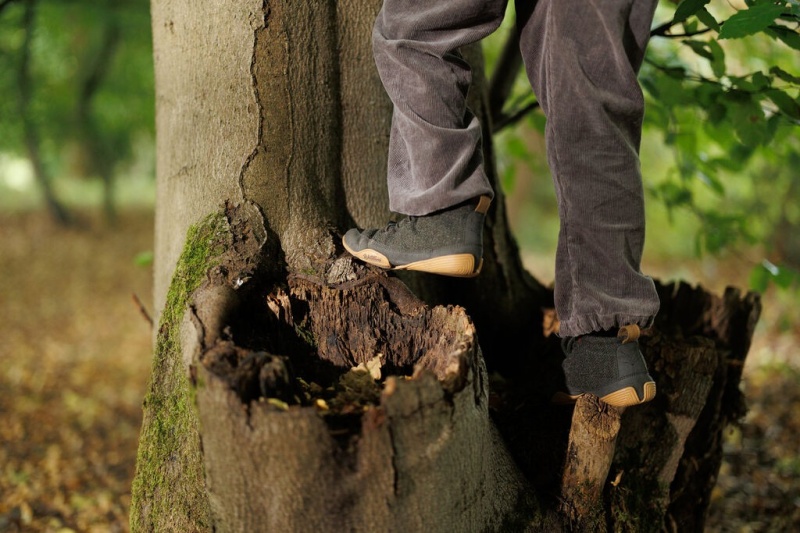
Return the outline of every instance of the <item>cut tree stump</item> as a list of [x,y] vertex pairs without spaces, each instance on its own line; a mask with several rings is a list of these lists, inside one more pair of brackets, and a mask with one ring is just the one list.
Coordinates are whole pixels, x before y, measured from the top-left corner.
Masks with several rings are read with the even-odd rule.
[[[475,337],[475,328],[461,307],[425,307],[398,281],[383,275],[372,275],[356,283],[333,288],[306,277],[294,277],[286,288],[276,287],[264,300],[257,327],[260,336],[280,338],[288,327],[304,330],[300,337],[318,340],[319,344],[307,347],[307,359],[294,366],[295,394],[288,399],[284,389],[293,385],[285,379],[281,388],[267,387],[266,396],[252,393],[260,371],[242,379],[242,367],[252,364],[251,353],[233,344],[240,331],[219,332],[219,338],[202,350],[195,378],[209,496],[218,531],[498,531],[521,528],[520,517],[530,520],[534,502],[529,485],[517,471],[488,414],[488,378]],[[372,382],[378,394],[370,399],[368,391],[356,391],[358,380]],[[381,363],[374,378],[365,368],[372,361]],[[284,353],[267,340],[268,352]],[[260,358],[272,362],[275,355]]]
[[[201,285],[192,292],[181,328],[179,358],[153,387],[147,401],[166,410],[148,416],[168,421],[170,404],[196,409],[196,426],[188,421],[187,451],[202,455],[203,479],[181,479],[182,449],[178,446],[165,462],[152,465],[153,479],[169,480],[149,490],[138,488],[137,523],[136,530],[156,530],[175,518],[153,519],[141,493],[157,500],[160,509],[168,508],[170,494],[179,490],[207,503],[210,520],[194,521],[189,513],[180,522],[202,531],[476,531],[701,531],[720,464],[723,430],[745,413],[738,381],[761,306],[757,295],[730,290],[720,297],[682,283],[658,286],[663,308],[654,326],[639,340],[659,391],[653,402],[624,409],[611,408],[590,395],[579,399],[574,407],[550,404],[551,391],[558,386],[561,357],[558,337],[531,330],[541,351],[502,355],[521,360],[515,375],[500,375],[487,371],[476,327],[462,306],[427,306],[393,275],[361,265],[342,253],[320,273],[285,274],[274,267],[280,251],[252,208],[228,205],[225,215],[229,234]],[[185,397],[163,401],[158,383],[170,383],[169,372],[185,373],[191,385]],[[161,327],[162,335],[175,335],[175,328]]]

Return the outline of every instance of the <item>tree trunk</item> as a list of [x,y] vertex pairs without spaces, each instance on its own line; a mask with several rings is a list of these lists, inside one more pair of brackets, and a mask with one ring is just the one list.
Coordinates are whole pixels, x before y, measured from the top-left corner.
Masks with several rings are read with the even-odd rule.
[[118,220],[114,195],[115,183],[114,169],[117,157],[115,151],[94,114],[94,105],[97,93],[108,73],[109,67],[120,41],[120,30],[117,20],[112,16],[105,24],[102,41],[96,49],[92,49],[82,63],[87,66],[80,85],[76,110],[76,133],[82,147],[87,153],[90,164],[89,168],[91,173],[100,177],[103,185],[103,209],[106,222],[114,226]]
[[[558,339],[543,334],[543,316],[552,317],[552,293],[525,272],[507,224],[501,190],[487,221],[485,271],[473,281],[387,273],[353,261],[341,250],[340,235],[348,226],[382,223],[388,214],[383,177],[391,109],[372,65],[369,32],[380,2],[330,1],[313,4],[256,1],[200,5],[183,0],[153,2],[157,97],[158,201],[156,219],[156,302],[160,315],[152,378],[145,405],[131,512],[132,531],[553,531],[568,529],[642,531],[701,526],[719,464],[722,429],[742,411],[737,381],[759,309],[757,296],[729,292],[720,300],[699,288],[660,286],[663,311],[643,346],[660,391],[655,401],[623,412],[609,409],[591,397],[580,400],[574,409],[548,403],[561,366]],[[465,50],[476,72],[472,107],[487,117],[479,49]],[[484,138],[490,175],[493,171],[490,133]]]

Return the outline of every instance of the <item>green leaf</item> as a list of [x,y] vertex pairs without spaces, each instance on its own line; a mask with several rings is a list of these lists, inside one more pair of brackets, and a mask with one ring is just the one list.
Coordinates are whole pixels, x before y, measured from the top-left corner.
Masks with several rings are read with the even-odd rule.
[[708,119],[711,124],[718,124],[726,118],[727,114],[727,108],[723,105],[718,103],[714,103],[705,108]]
[[[697,145],[698,141],[696,131],[689,126],[679,132],[676,138],[676,145],[678,149],[688,154],[694,155],[697,151],[698,147]],[[694,169],[692,166],[691,170],[693,173]]]
[[733,86],[738,89],[742,91],[748,92],[756,92],[758,89],[751,79],[749,79],[746,77],[730,76],[730,80]]
[[725,188],[723,184],[716,175],[717,169],[716,160],[705,160],[701,154],[697,161],[697,176],[700,181],[711,189],[716,194],[721,197],[725,195]]
[[529,123],[532,124],[535,129],[542,134],[546,133],[545,132],[546,126],[546,116],[542,113],[529,113]]
[[796,84],[800,84],[800,77],[792,75],[784,70],[777,66],[770,67],[770,73],[782,80],[787,82]]
[[713,61],[714,58],[712,53],[707,42],[698,41],[694,40],[686,40],[682,42],[691,48],[696,54],[709,60],[709,61]]
[[683,26],[684,33],[693,33],[697,31],[698,27],[698,19],[690,19],[692,20],[687,20],[682,23],[682,28]]
[[697,18],[704,24],[708,27],[715,30],[719,32],[721,28],[720,24],[706,8],[701,8],[696,14]]
[[771,273],[762,265],[758,265],[752,269],[749,278],[749,282],[750,288],[754,291],[761,293],[765,292],[769,284]]
[[671,66],[663,68],[663,72],[668,76],[673,79],[682,80],[687,77],[687,71],[685,67],[679,66]]
[[516,185],[516,165],[510,163],[504,170],[502,175],[501,182],[503,189],[507,194],[511,194],[513,192]]
[[677,106],[692,103],[692,91],[687,89],[684,78],[678,78],[674,77],[668,72],[666,76],[662,76],[657,80],[658,88],[658,98],[661,104],[667,106]]
[[692,192],[683,185],[671,181],[667,181],[658,185],[656,188],[656,193],[664,202],[668,208],[671,208],[683,205],[690,205],[692,202]]
[[795,31],[783,26],[773,25],[766,29],[766,34],[783,42],[790,47],[796,50],[800,50],[800,35]]
[[679,173],[681,178],[685,181],[687,181],[695,175],[697,170],[695,166],[692,161],[688,158],[683,158],[678,164]]
[[704,9],[705,5],[709,4],[711,0],[682,0],[677,8],[673,19],[673,23],[678,23],[683,21],[696,14],[699,10]]
[[654,98],[658,99],[660,94],[657,82],[652,76],[646,76],[641,78],[640,82],[641,82],[643,88]]
[[793,285],[798,279],[798,274],[797,272],[785,267],[780,267],[778,274],[774,277],[774,281],[778,287],[783,289],[787,289]]
[[763,3],[754,5],[744,10],[739,11],[722,24],[719,36],[720,39],[729,39],[745,37],[767,29],[785,9],[784,4]]
[[506,144],[506,151],[514,158],[525,161],[529,160],[531,156],[527,147],[521,138],[516,136],[509,138]]
[[134,264],[138,266],[146,267],[152,265],[154,259],[154,255],[152,250],[146,250],[148,251],[143,251],[137,254],[134,259]]
[[767,126],[762,108],[751,96],[741,94],[735,95],[729,93],[726,103],[728,107],[728,115],[730,118],[737,136],[742,143],[748,146],[757,146],[763,144],[769,136],[766,126]]
[[757,71],[752,74],[751,78],[756,90],[756,91],[760,91],[770,86],[771,84],[771,79],[764,74],[762,71]]
[[758,292],[764,292],[772,281],[778,287],[782,289],[789,289],[791,286],[800,281],[800,272],[789,267],[777,265],[766,259],[765,259],[751,271],[749,283],[752,289]]
[[703,212],[701,216],[703,223],[703,240],[705,245],[705,249],[712,253],[717,253],[740,239],[748,240],[748,233],[746,229],[746,219],[741,215],[723,213],[711,210]]
[[800,120],[800,104],[785,92],[777,89],[772,89],[767,92],[767,95],[770,99],[778,108],[781,112],[791,118]]
[[710,40],[708,43],[709,48],[712,55],[711,61],[711,68],[715,75],[719,78],[723,77],[726,73],[725,56],[724,50],[722,49],[717,40]]
[[715,83],[701,83],[694,91],[694,99],[697,105],[705,112],[706,120],[704,125],[713,124],[717,124],[726,117],[726,107],[721,101],[724,95],[725,89],[721,84]]

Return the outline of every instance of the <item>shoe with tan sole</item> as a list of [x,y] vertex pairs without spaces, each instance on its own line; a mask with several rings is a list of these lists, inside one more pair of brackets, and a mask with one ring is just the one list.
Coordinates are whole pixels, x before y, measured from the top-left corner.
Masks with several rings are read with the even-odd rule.
[[562,365],[566,380],[566,390],[558,392],[552,398],[553,403],[566,404],[573,403],[584,394],[591,394],[597,396],[604,402],[615,407],[625,407],[641,404],[652,400],[656,394],[656,383],[650,375],[638,344],[639,328],[633,325],[620,328],[617,337],[592,334],[565,338],[562,342],[562,348],[566,356]]
[[454,277],[475,277],[480,273],[482,266],[482,235],[485,216],[490,204],[490,197],[482,196],[471,201],[426,216],[409,216],[397,222],[391,222],[383,229],[351,229],[343,236],[343,245],[348,252],[362,261],[386,269],[419,271]]

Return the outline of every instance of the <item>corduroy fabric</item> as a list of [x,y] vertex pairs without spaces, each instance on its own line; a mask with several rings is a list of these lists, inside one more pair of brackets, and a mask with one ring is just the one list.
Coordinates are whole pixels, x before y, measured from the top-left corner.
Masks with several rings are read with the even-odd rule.
[[[547,118],[546,139],[548,160],[554,179],[561,223],[556,258],[555,300],[562,336],[574,336],[628,324],[649,327],[658,310],[659,300],[652,280],[641,273],[640,264],[644,241],[644,200],[639,161],[639,150],[644,103],[637,76],[645,51],[657,0],[519,0],[516,8],[521,51],[530,83]],[[499,27],[506,10],[507,0],[449,0],[445,2],[420,2],[412,0],[385,0],[375,23],[373,41],[376,66],[394,107],[388,158],[388,186],[391,210],[408,215],[425,215],[482,195],[494,196],[482,164],[480,124],[465,103],[471,80],[470,67],[458,53],[458,47],[479,41]]]

